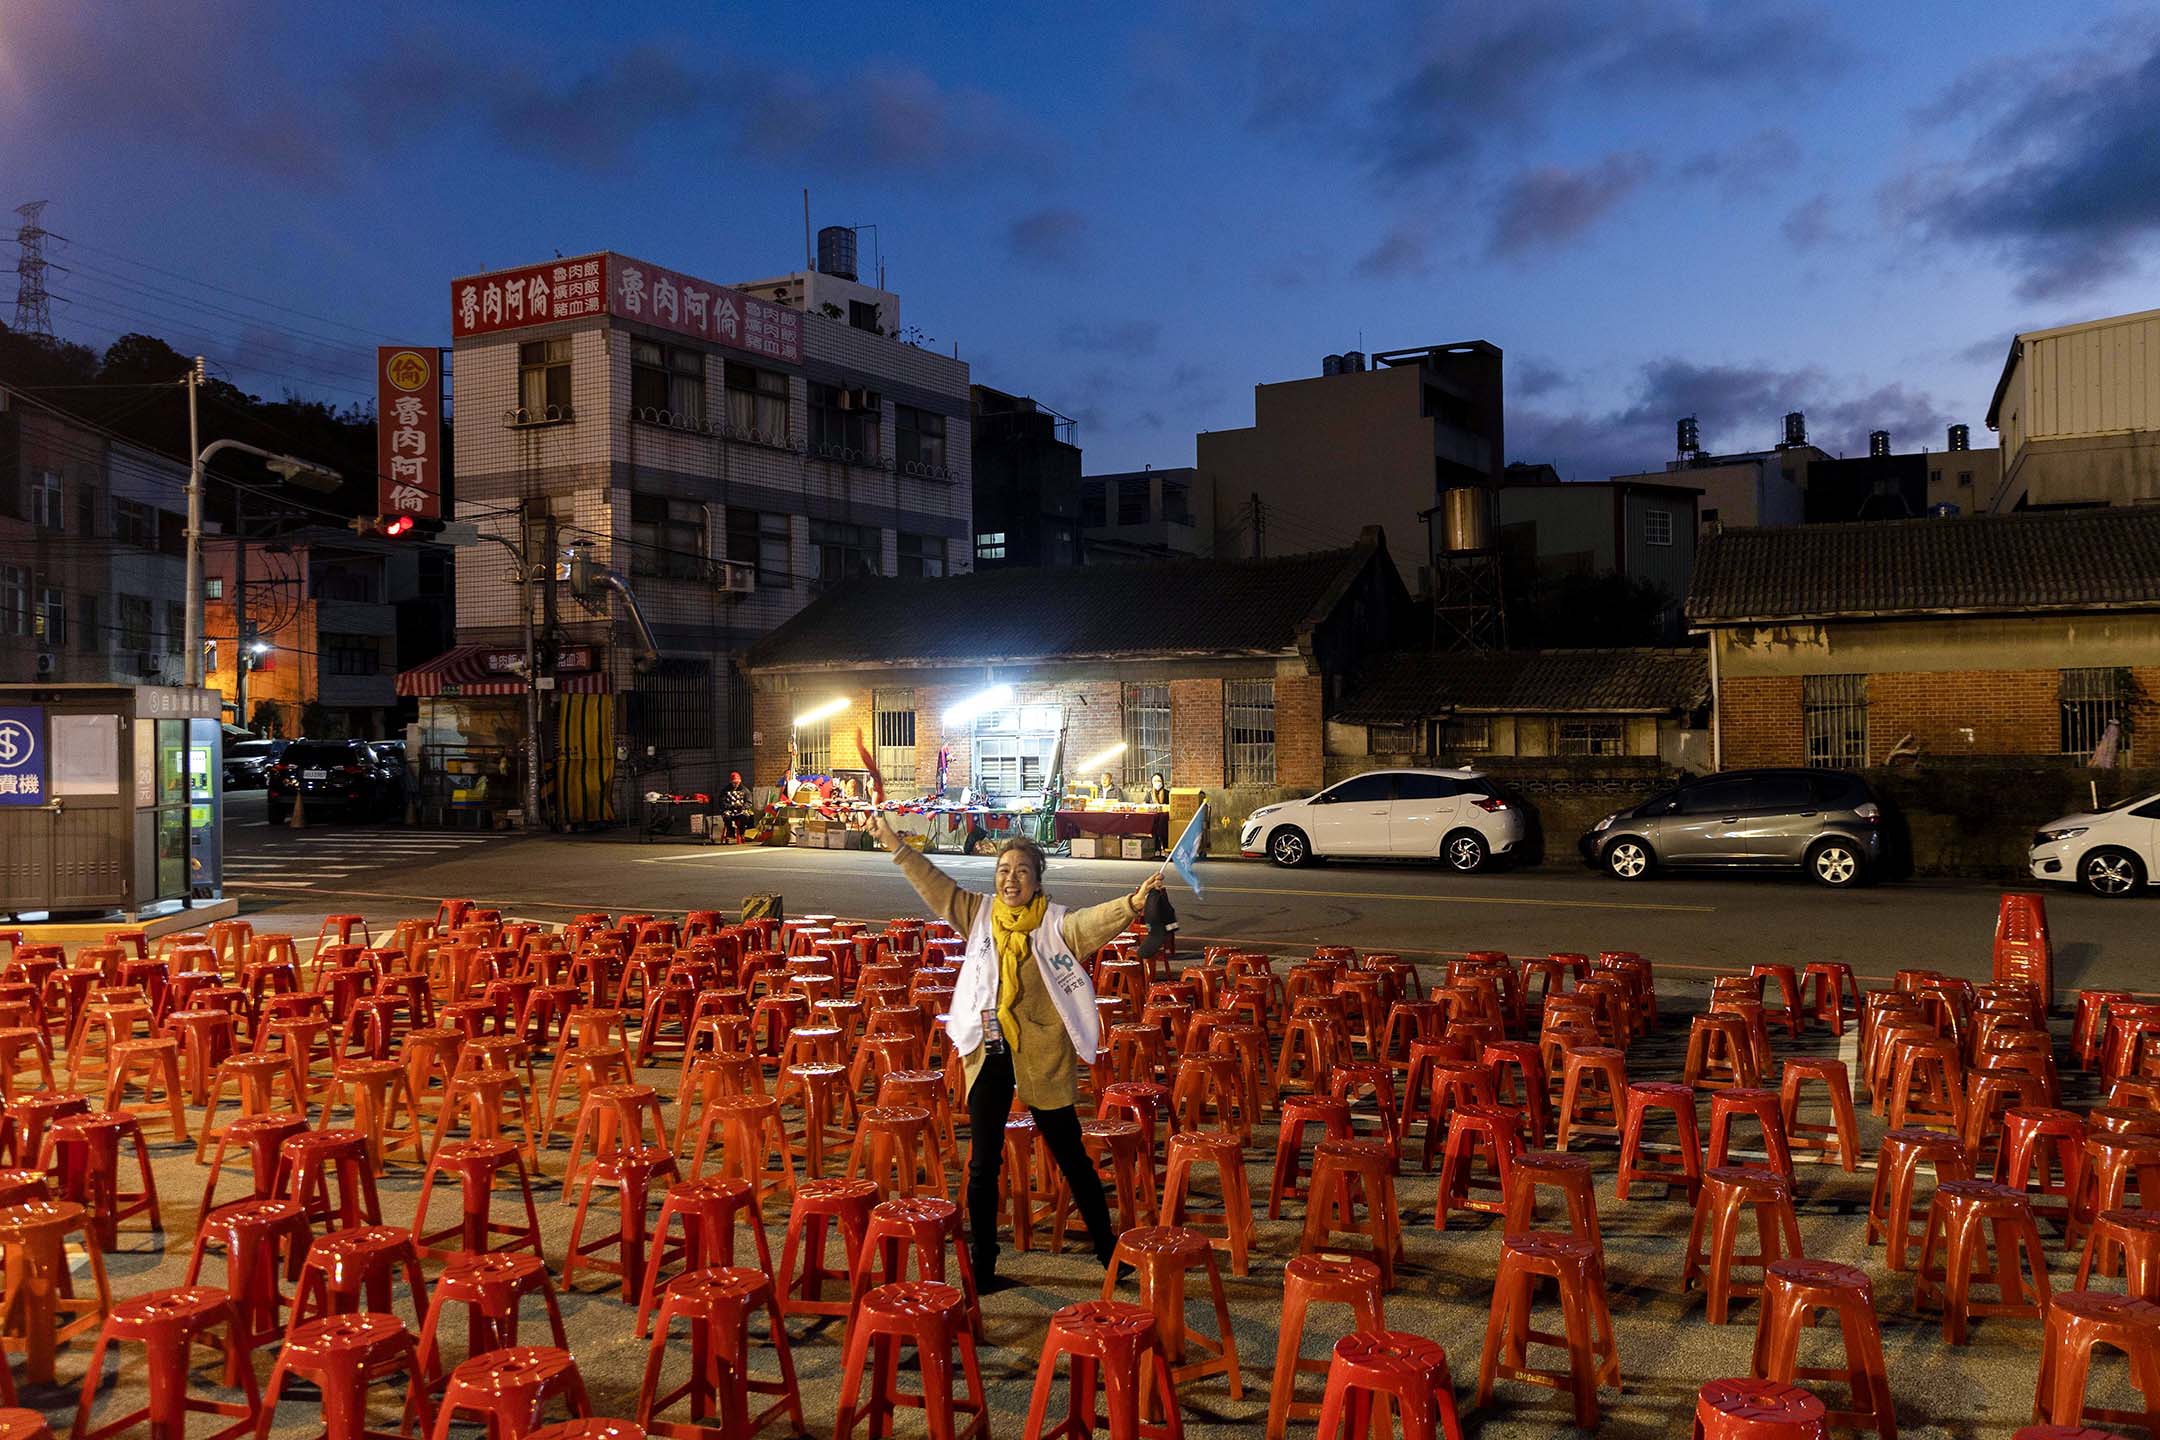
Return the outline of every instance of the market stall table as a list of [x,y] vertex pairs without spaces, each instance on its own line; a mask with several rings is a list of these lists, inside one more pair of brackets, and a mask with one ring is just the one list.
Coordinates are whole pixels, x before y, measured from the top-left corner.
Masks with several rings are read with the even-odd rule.
[[1105,837],[1133,835],[1150,836],[1157,851],[1166,848],[1168,841],[1168,815],[1166,809],[1098,810],[1058,810],[1054,820],[1054,838],[1059,841],[1068,841],[1082,834]]

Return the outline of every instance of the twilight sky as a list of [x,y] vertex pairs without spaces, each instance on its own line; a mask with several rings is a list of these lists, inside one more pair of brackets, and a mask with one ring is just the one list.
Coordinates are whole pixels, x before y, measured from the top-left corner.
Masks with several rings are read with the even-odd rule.
[[871,222],[906,322],[973,363],[975,377],[1077,416],[1089,471],[1191,463],[1194,430],[1250,424],[1252,384],[1315,373],[1322,353],[1484,337],[1507,353],[1509,459],[1553,461],[1571,479],[1655,466],[1671,454],[1673,417],[1696,410],[1711,449],[1766,446],[1784,409],[1806,409],[1817,443],[1851,454],[1880,425],[1904,448],[1940,445],[1945,422],[1978,422],[2013,331],[2154,305],[2149,251],[2160,228],[2160,16],[2137,4],[2062,9],[2013,3],[1762,4],[1728,0],[1060,6],[691,4],[358,6],[297,0],[3,0],[0,20],[0,209],[48,198],[56,329],[92,344],[140,328],[203,351],[248,389],[365,399],[376,341],[448,341],[447,279],[482,268],[610,247],[717,281],[747,280],[801,265],[803,185],[817,223]]

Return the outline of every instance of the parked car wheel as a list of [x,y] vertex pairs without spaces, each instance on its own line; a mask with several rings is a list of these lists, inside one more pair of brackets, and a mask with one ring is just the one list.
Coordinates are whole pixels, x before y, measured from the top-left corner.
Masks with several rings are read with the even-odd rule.
[[1819,883],[1832,888],[1847,888],[1857,885],[1863,877],[1864,867],[1859,850],[1849,842],[1833,839],[1819,842],[1810,850],[1807,859],[1808,873]]
[[1647,843],[1634,837],[1622,837],[1611,844],[1605,852],[1605,866],[1610,874],[1622,880],[1637,880],[1647,877],[1655,866],[1655,859]]
[[1271,859],[1275,864],[1286,867],[1297,867],[1308,863],[1312,857],[1308,839],[1302,831],[1292,827],[1286,827],[1276,831],[1269,839],[1268,850]]
[[2105,848],[2089,853],[2079,862],[2078,877],[2081,887],[2091,894],[2105,898],[2117,898],[2135,893],[2146,881],[2143,866],[2136,856],[2127,850],[2115,848]]
[[1450,836],[1443,847],[1443,855],[1450,868],[1461,874],[1474,874],[1484,869],[1489,859],[1489,850],[1481,836],[1472,831],[1460,831]]

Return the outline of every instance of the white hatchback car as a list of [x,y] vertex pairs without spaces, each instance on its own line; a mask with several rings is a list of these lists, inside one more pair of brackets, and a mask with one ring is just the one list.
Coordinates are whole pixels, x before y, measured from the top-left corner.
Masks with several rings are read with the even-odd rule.
[[2101,810],[2067,815],[2051,821],[2034,833],[2030,853],[2030,872],[2035,879],[2076,884],[2095,895],[2112,898],[2128,895],[2160,881],[2160,791],[2134,795]]
[[1249,814],[1240,832],[1240,850],[1247,855],[1264,854],[1278,865],[1297,866],[1317,858],[1437,858],[1459,873],[1476,873],[1493,860],[1511,857],[1528,837],[1527,809],[1481,773],[1467,769],[1376,770],[1352,777],[1307,798],[1263,807]]

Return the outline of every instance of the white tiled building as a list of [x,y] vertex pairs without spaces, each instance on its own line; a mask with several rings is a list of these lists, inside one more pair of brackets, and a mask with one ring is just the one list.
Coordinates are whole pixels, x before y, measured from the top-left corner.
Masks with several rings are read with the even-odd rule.
[[[644,666],[620,596],[592,606],[555,587],[561,639],[605,679],[560,687],[610,695],[615,748],[629,757],[629,775],[607,777],[618,798],[648,789],[714,789],[730,767],[751,768],[750,697],[734,658],[829,585],[867,568],[883,575],[943,574],[968,567],[972,504],[967,364],[891,338],[892,314],[857,306],[854,320],[798,309],[815,288],[800,275],[737,290],[608,253],[464,278],[452,283],[458,516],[517,543],[520,512],[553,515],[562,545],[589,541],[595,559],[626,578],[657,638],[661,663]],[[486,543],[461,552],[457,607],[459,645],[497,653],[519,643],[519,595],[508,550]]]

